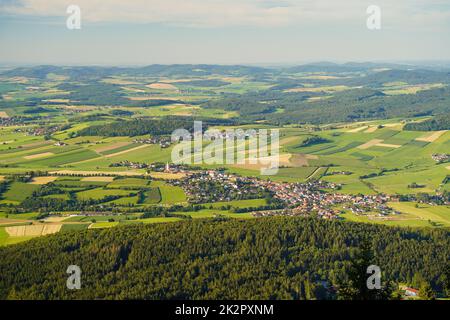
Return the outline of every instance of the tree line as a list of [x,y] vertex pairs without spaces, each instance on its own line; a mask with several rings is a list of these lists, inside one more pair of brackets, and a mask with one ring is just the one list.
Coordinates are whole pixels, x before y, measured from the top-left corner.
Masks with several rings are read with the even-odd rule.
[[[404,126],[404,130],[415,131],[433,131],[446,130],[450,130],[450,113],[446,113],[448,114],[441,115],[425,121],[419,122],[414,122],[408,123]],[[450,103],[449,106],[450,108]]]

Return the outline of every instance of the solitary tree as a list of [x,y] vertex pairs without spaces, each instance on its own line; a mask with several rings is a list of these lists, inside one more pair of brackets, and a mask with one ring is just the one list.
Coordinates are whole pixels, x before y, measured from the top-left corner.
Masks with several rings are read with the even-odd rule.
[[386,300],[392,298],[392,292],[394,291],[394,287],[392,283],[387,283],[379,289],[369,289],[367,282],[369,275],[367,272],[367,268],[374,263],[374,255],[370,243],[367,241],[362,241],[359,252],[352,261],[347,281],[338,285],[338,292],[337,290],[338,299],[343,300]]

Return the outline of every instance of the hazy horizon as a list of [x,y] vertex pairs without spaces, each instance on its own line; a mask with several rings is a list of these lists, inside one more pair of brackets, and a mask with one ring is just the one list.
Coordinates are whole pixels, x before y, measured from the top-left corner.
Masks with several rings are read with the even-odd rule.
[[382,61],[356,61],[352,60],[346,61],[313,61],[286,62],[246,63],[245,62],[239,63],[179,63],[175,62],[171,63],[150,63],[132,64],[120,63],[112,64],[90,63],[36,63],[0,61],[0,67],[6,68],[25,67],[53,66],[60,67],[89,67],[134,68],[138,68],[155,65],[171,66],[176,65],[202,65],[235,66],[242,66],[268,68],[277,68],[292,67],[310,65],[318,65],[332,64],[337,65],[360,64],[368,64],[391,65],[418,67],[437,67],[450,68],[450,60],[433,60],[423,61],[419,60],[407,61],[392,61],[388,60]]
[[[3,64],[104,65],[203,64],[244,65],[303,64],[317,61],[354,62],[378,61],[450,61],[450,41],[443,41],[450,33],[450,2],[441,0],[399,0],[394,3],[384,0],[374,3],[357,0],[340,1],[322,0],[312,1],[274,0],[217,0],[211,1],[189,0],[135,0],[124,3],[118,0],[98,1],[79,0],[74,2],[65,0],[0,0],[0,60]],[[366,25],[368,5],[377,4],[381,10],[381,30],[369,30]],[[71,15],[65,12],[70,4],[79,5],[81,12],[81,30],[69,30],[66,26],[66,20]]]

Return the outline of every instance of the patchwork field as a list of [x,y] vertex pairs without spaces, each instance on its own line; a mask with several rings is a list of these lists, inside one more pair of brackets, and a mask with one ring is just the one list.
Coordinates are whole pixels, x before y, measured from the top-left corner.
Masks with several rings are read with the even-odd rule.
[[[375,195],[381,193],[396,196],[440,195],[450,190],[448,162],[438,163],[432,155],[450,153],[450,130],[424,131],[405,130],[408,124],[423,122],[442,112],[442,100],[432,100],[437,109],[422,111],[414,108],[428,103],[429,95],[416,102],[413,97],[449,90],[447,84],[439,81],[408,82],[403,79],[392,79],[359,84],[369,73],[374,77],[380,76],[379,72],[290,72],[254,74],[235,70],[229,74],[203,74],[205,66],[188,74],[128,75],[109,75],[96,80],[51,74],[44,78],[12,77],[0,83],[0,118],[4,124],[0,126],[0,182],[3,187],[0,200],[0,244],[9,244],[52,233],[113,227],[131,223],[157,223],[206,218],[253,218],[252,212],[236,213],[245,209],[270,205],[266,199],[239,200],[203,204],[201,208],[186,208],[189,204],[186,192],[172,181],[184,179],[191,169],[220,169],[227,173],[286,183],[312,183],[317,180],[333,183],[335,187],[322,191],[352,195]],[[280,144],[279,171],[273,176],[261,175],[260,169],[276,162],[273,156],[263,158],[264,163],[227,164],[207,163],[168,173],[154,170],[152,165],[171,164],[174,145],[170,143],[170,133],[154,125],[125,127],[130,119],[143,123],[149,120],[161,120],[170,117],[177,119],[200,119],[212,129],[280,129]],[[448,227],[448,207],[411,202],[388,203],[399,213],[388,217],[381,217],[372,212],[361,216],[344,210],[341,219],[401,226],[433,227]],[[32,206],[35,199],[44,200],[44,206]],[[107,130],[112,123],[121,123],[113,130]],[[30,177],[31,170],[40,173]],[[32,207],[22,210],[24,203]],[[391,105],[389,98],[398,99]],[[91,85],[93,90],[84,92]]]

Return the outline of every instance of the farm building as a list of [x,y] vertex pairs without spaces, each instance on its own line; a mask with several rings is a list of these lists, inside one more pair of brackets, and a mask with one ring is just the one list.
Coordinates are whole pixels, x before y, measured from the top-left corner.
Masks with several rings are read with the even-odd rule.
[[405,289],[405,295],[408,296],[414,297],[419,296],[419,290],[413,288],[409,288],[409,287]]

